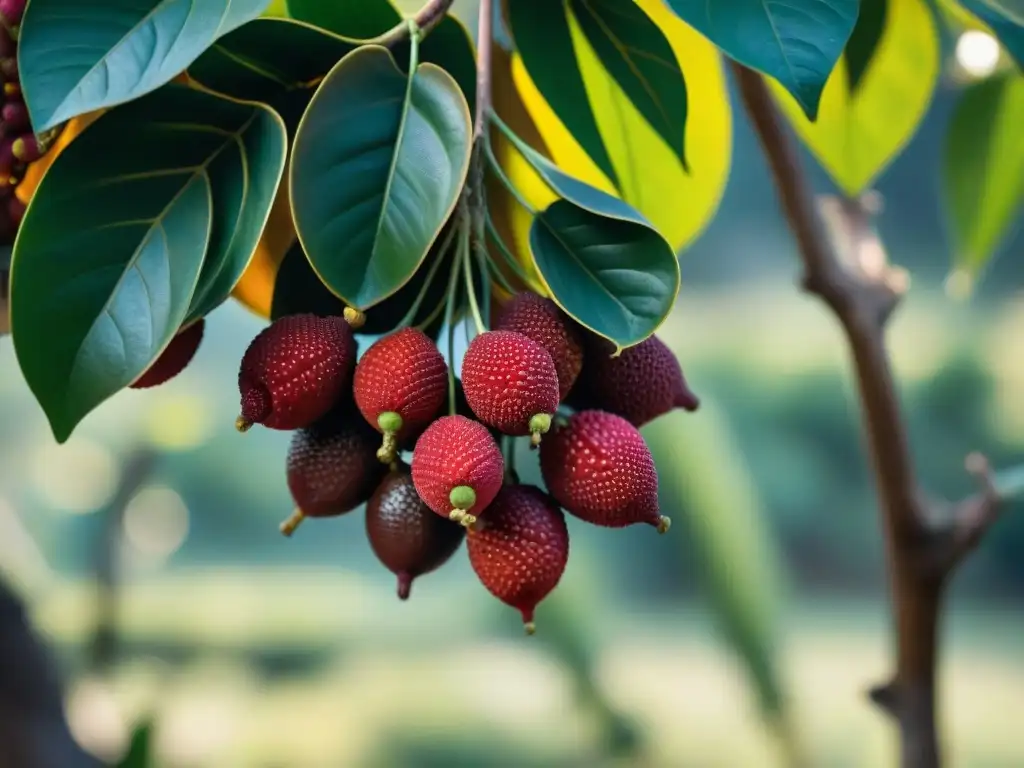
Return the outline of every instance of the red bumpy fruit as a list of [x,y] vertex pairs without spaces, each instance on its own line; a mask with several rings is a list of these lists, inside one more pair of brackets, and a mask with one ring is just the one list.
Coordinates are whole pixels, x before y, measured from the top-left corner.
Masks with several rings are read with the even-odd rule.
[[205,319],[200,319],[177,334],[161,354],[150,366],[130,387],[134,389],[142,389],[157,386],[166,382],[178,375],[192,360],[203,338]]
[[559,402],[559,384],[554,362],[545,348],[521,333],[500,330],[480,334],[470,343],[462,363],[462,381],[467,401],[476,416],[482,421],[506,434],[515,435],[532,435],[534,444],[538,444],[542,435],[547,432]]
[[615,347],[603,339],[595,338],[588,341],[585,371],[583,377],[585,391],[581,394],[588,407],[620,415],[638,428],[675,408],[682,408],[687,411],[697,411],[700,400],[689,388],[677,359],[670,349],[657,337],[651,336],[642,343],[625,349],[616,357],[612,357]]
[[544,298],[528,291],[516,295],[501,310],[496,327],[501,330],[518,332],[538,343],[548,352],[554,363],[558,379],[560,400],[564,398],[579,376],[584,360],[581,334],[575,325],[551,299]]
[[356,403],[366,420],[384,436],[383,443],[378,454],[380,460],[390,464],[394,459],[399,443],[425,427],[437,413],[444,401],[447,389],[447,365],[432,340],[421,331],[413,328],[406,328],[376,341],[363,355],[356,367],[353,384]]
[[408,599],[413,580],[440,567],[455,553],[464,537],[466,529],[437,515],[423,503],[416,491],[409,468],[403,467],[390,472],[377,488],[366,508],[366,531],[370,545],[378,560],[397,577],[397,595],[402,600]]
[[568,512],[590,523],[607,527],[622,527],[636,523],[645,523],[655,526],[662,534],[669,529],[670,519],[659,514],[658,481],[654,460],[639,431],[623,418],[606,412],[590,410],[574,414],[566,425],[556,428],[541,447],[540,458],[542,475],[550,493]]
[[467,527],[471,527],[497,494],[502,484],[504,469],[503,457],[493,437],[484,425],[460,415],[442,417],[431,424],[417,440],[412,461],[412,477],[419,496],[435,513],[456,521]]
[[509,485],[503,487],[487,510],[487,517],[480,527],[469,532],[467,546],[471,564],[482,584],[498,599],[521,612],[526,632],[534,634],[534,609],[557,585],[565,569],[569,552],[569,538],[563,514],[553,499],[536,487],[527,485]]
[[356,355],[356,346],[351,327],[342,317],[319,317],[309,314],[282,317],[266,328],[251,342],[242,360],[239,375],[239,388],[241,396],[241,414],[236,422],[238,429],[245,432],[256,422],[272,429],[285,430],[299,429],[310,425],[330,410],[350,382]]
[[287,457],[287,482],[297,509],[280,527],[282,533],[290,536],[305,517],[323,517],[336,516],[352,510],[369,499],[386,469],[376,458],[377,436],[364,422],[351,402],[345,402],[312,426],[299,430],[293,435]]

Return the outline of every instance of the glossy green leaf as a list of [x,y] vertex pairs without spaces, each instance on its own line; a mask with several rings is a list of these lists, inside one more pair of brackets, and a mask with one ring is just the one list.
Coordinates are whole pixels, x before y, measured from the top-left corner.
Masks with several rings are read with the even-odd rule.
[[603,66],[648,123],[655,129],[686,167],[684,132],[687,115],[687,89],[683,74],[671,45],[663,32],[639,5],[612,0],[569,0],[569,6],[581,30]]
[[537,215],[530,230],[530,248],[539,273],[556,302],[580,323],[612,341],[618,349],[639,343],[654,333],[670,312],[679,287],[679,271],[674,255],[662,237],[644,223],[602,215],[565,200],[558,200]]
[[887,0],[886,19],[882,35],[855,90],[851,90],[847,56],[842,58],[830,76],[822,96],[816,121],[809,120],[798,101],[778,82],[769,83],[779,103],[800,137],[846,195],[857,196],[872,184],[912,138],[924,119],[938,84],[940,68],[940,39],[928,0]]
[[[214,216],[209,247],[202,271],[192,299],[186,323],[204,317],[228,298],[250,262],[266,225],[283,176],[288,148],[286,127],[280,117],[270,109],[245,107],[250,113],[249,121],[234,132],[231,143],[208,165],[214,203]],[[194,109],[191,92],[182,90],[182,109]]]
[[622,348],[639,343],[654,333],[670,312],[680,286],[679,266],[671,245],[642,215],[626,202],[568,175],[529,146],[498,120],[506,136],[544,182],[560,197],[535,216],[529,231],[530,250],[538,272],[555,301],[578,322]]
[[333,292],[357,308],[368,309],[399,290],[417,270],[458,200],[468,170],[472,127],[466,99],[451,76],[433,64],[421,64],[410,78],[403,73],[385,48],[365,45],[343,59],[325,78],[302,120],[295,139],[290,170],[292,209],[297,231],[309,259],[320,278]]
[[989,27],[1013,57],[1020,68],[1024,70],[1024,3],[1020,0],[960,0],[961,5]]
[[220,39],[188,68],[189,76],[207,88],[235,98],[267,103],[280,113],[293,134],[315,90],[314,83],[328,72],[342,57],[356,48],[356,43],[310,25],[287,19],[261,18],[247,24]]
[[[16,242],[12,270],[12,326],[16,353],[25,378],[47,415],[57,441],[64,442],[84,415],[143,373],[174,336],[186,318],[204,262],[229,265],[244,239],[253,237],[260,218],[239,205],[240,146],[283,141],[284,129],[276,115],[264,106],[236,102],[183,86],[169,85],[141,99],[105,113],[62,152],[45,175],[28,208]],[[279,169],[254,168],[253,177],[280,174]]]
[[618,180],[616,173],[589,102],[578,59],[573,44],[569,20],[562,3],[555,4],[550,0],[516,0],[508,4],[508,17],[517,50],[533,82],[565,126],[605,175],[614,182]]
[[853,93],[857,90],[879,46],[885,27],[889,1],[885,0],[861,0],[860,13],[844,52],[849,91]]
[[152,721],[146,721],[133,730],[128,749],[122,757],[113,768],[150,768],[154,765],[153,732],[153,725]]
[[729,56],[747,66],[775,78],[798,102],[809,119],[815,120],[822,91],[854,28],[861,0],[720,0],[666,0],[667,4],[685,21],[707,37]]
[[[369,0],[330,2],[323,0],[289,0],[289,6],[293,17],[308,22],[331,32],[348,38],[369,39],[384,33],[401,22],[403,16],[390,0]],[[472,39],[464,26],[454,16],[448,15],[420,42],[419,61],[433,63],[450,73],[462,88],[472,113],[476,84],[476,65]],[[399,64],[408,60],[408,44],[395,45],[392,52]]]
[[25,13],[19,34],[18,61],[22,88],[35,130],[43,131],[81,114],[136,99],[170,81],[193,62],[216,39],[262,14],[269,0],[106,0],[97,3],[80,0],[32,0]]
[[287,0],[288,13],[293,18],[349,38],[364,40],[376,37],[398,24],[402,19],[401,13],[387,0]]
[[969,275],[975,274],[985,265],[1020,215],[1024,199],[1024,77],[1006,75],[974,84],[964,91],[954,111],[946,140],[944,167],[944,193],[955,246],[954,264]]

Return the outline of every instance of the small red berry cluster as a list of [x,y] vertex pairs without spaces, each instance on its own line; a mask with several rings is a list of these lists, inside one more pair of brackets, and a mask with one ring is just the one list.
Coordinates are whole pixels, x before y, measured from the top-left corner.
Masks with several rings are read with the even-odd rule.
[[[276,430],[295,430],[287,458],[287,481],[298,510],[280,527],[289,536],[305,518],[336,516],[367,503],[366,530],[373,552],[397,576],[399,597],[408,598],[412,580],[446,563],[465,537],[471,565],[488,591],[520,612],[532,632],[534,607],[558,584],[568,559],[569,541],[563,510],[594,525],[616,528],[644,522],[665,533],[670,521],[659,513],[657,476],[654,461],[637,427],[674,408],[696,409],[698,405],[672,352],[655,336],[613,357],[614,348],[567,317],[554,302],[531,293],[519,293],[497,313],[495,329],[475,336],[462,359],[461,380],[454,377],[434,342],[424,332],[408,326],[376,340],[357,361],[355,333],[363,316],[349,309],[345,317],[298,314],[278,318],[251,342],[239,366],[240,431],[259,424]],[[201,322],[182,331],[136,386],[169,378],[186,365],[200,342]],[[520,483],[502,455],[515,437],[527,437],[539,450],[540,471],[548,490]],[[575,411],[570,415],[558,412],[562,405]],[[439,416],[448,398],[448,414]],[[410,465],[401,455],[411,451]]]
[[25,212],[26,206],[15,194],[15,188],[22,179],[28,164],[42,157],[43,149],[31,128],[28,110],[22,96],[17,60],[17,31],[28,0],[0,0],[0,78],[3,84],[2,98],[0,102],[0,199],[3,205],[0,209],[0,240],[12,242]]

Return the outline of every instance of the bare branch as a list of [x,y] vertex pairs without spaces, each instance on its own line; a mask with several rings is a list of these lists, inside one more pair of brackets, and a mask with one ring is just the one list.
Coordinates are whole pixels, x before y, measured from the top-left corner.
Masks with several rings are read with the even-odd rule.
[[[885,344],[885,326],[909,285],[906,273],[890,265],[872,221],[882,202],[874,193],[856,200],[827,197],[815,200],[799,166],[798,155],[761,76],[737,63],[731,64],[747,112],[762,144],[786,217],[795,236],[804,268],[803,287],[825,301],[839,320],[851,350],[860,398],[868,452],[872,461],[886,543],[895,628],[896,671],[891,680],[870,690],[871,699],[894,718],[900,729],[901,765],[905,768],[937,768],[942,762],[936,723],[936,670],[938,658],[938,629],[944,585],[958,562],[973,548],[997,517],[1002,493],[983,458],[972,456],[967,467],[982,480],[981,493],[954,506],[953,525],[937,533],[932,520],[937,505],[927,502],[916,480],[908,437]],[[1024,468],[1015,483],[1024,494]]]

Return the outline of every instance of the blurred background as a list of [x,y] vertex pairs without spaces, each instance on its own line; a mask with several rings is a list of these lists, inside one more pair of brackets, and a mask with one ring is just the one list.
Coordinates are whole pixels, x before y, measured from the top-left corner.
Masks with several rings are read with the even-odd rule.
[[[599,530],[569,519],[573,552],[562,585],[537,611],[538,635],[524,638],[518,616],[491,598],[474,577],[463,549],[440,571],[420,579],[408,604],[397,601],[392,575],[376,562],[365,539],[362,509],[334,520],[310,521],[290,541],[279,536],[276,524],[292,510],[283,470],[289,435],[258,429],[244,436],[235,432],[237,361],[263,322],[232,302],[211,316],[199,354],[183,375],[159,390],[123,392],[89,417],[65,446],[56,445],[18,370],[9,337],[0,340],[0,582],[25,604],[26,620],[50,653],[72,742],[108,764],[147,750],[149,765],[182,768],[653,766],[877,766],[893,764],[894,732],[863,694],[890,671],[891,645],[883,553],[869,469],[861,452],[857,404],[839,328],[825,309],[796,290],[797,258],[753,136],[737,112],[733,175],[715,223],[681,258],[684,288],[661,337],[673,348],[704,405],[696,415],[672,414],[644,428],[660,465],[663,510],[676,524],[665,538],[649,530]],[[954,300],[944,288],[951,260],[938,197],[941,144],[953,99],[952,85],[941,87],[921,132],[877,186],[886,203],[878,224],[893,259],[913,274],[913,289],[890,328],[891,349],[923,482],[932,493],[954,499],[973,491],[963,456],[980,449],[998,468],[1024,459],[1024,260],[1024,238],[1015,232],[970,301]],[[1011,509],[956,578],[945,617],[941,710],[951,766],[1024,766],[1019,714],[1024,703],[1024,516]],[[37,669],[7,651],[0,666],[0,712],[28,714]],[[0,643],[13,647],[17,615],[0,600]],[[526,451],[518,461],[525,481],[539,479]],[[950,40],[947,56],[971,56]],[[816,188],[829,191],[828,180],[814,169]]]

